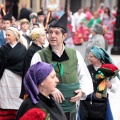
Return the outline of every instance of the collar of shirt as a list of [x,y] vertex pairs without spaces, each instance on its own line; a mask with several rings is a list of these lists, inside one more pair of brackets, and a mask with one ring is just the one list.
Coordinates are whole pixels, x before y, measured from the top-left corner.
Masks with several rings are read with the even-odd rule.
[[14,48],[18,42],[17,41],[14,45],[10,44],[11,47]]
[[28,30],[25,32],[24,33],[21,29],[20,31],[21,33],[25,35],[29,36],[30,32],[30,30]]
[[39,47],[44,48],[42,45],[38,45]]
[[57,56],[62,57],[60,56],[62,55],[65,48],[64,44],[63,44],[61,55],[59,55],[61,54],[57,54],[57,50],[52,47],[52,50]]
[[93,66],[96,71],[101,67],[99,67]]

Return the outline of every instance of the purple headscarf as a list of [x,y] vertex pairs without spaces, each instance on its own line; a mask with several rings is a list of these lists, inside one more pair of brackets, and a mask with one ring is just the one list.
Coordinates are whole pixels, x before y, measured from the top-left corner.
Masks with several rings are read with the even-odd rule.
[[31,98],[34,104],[38,103],[39,102],[39,98],[38,96],[39,92],[37,86],[42,83],[45,78],[50,74],[53,69],[54,69],[52,64],[50,64],[43,62],[39,62],[35,64],[30,67],[24,78],[24,84],[27,94],[30,95]]

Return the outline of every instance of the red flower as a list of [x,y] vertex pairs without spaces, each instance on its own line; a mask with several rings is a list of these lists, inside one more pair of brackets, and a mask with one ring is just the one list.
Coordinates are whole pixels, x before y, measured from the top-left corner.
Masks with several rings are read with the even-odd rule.
[[113,64],[104,64],[100,67],[103,68],[113,71],[111,72],[114,72],[118,71],[118,68]]
[[46,115],[45,111],[44,111],[39,108],[33,108],[29,110],[19,119],[22,120],[45,120],[46,116]]

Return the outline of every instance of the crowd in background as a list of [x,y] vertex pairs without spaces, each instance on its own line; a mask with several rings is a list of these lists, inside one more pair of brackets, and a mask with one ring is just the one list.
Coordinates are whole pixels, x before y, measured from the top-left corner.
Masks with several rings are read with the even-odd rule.
[[[90,8],[91,7],[81,8],[80,8],[74,13],[71,12],[69,6],[67,7],[68,19],[68,35],[70,39],[70,37],[73,39],[69,40],[72,42],[66,41],[70,44],[81,44],[85,41],[87,41],[89,40],[91,36],[90,37],[91,30],[94,24],[97,23],[101,25],[102,25],[103,29],[103,33],[102,33],[108,44],[113,44],[114,36],[113,32],[115,28],[115,24],[117,13],[117,7],[115,6],[111,9],[103,4],[104,3],[101,3],[99,9],[95,11],[91,11]],[[30,21],[30,25],[32,25],[31,23],[32,17],[31,19],[29,15],[32,13],[32,10],[26,8],[26,4],[23,4],[20,12],[19,19],[26,18]],[[36,16],[37,20],[37,24],[38,22],[41,28],[40,22],[41,23],[45,25],[47,16],[47,13],[51,10],[47,9],[49,10],[44,10],[43,13],[38,14],[38,16]],[[64,11],[63,7],[58,8],[60,9],[51,12],[51,18],[59,19],[66,11]]]
[[[113,44],[114,37],[114,33],[113,32],[115,28],[115,24],[117,13],[117,7],[115,6],[111,9],[103,4],[104,3],[101,3],[99,9],[95,11],[91,11],[90,8],[91,7],[81,8],[80,8],[74,13],[71,12],[69,7],[69,5],[67,9],[68,17],[68,25],[67,23],[68,29],[68,38],[72,37],[71,38],[70,43],[68,40],[68,44],[81,44],[85,41],[89,41],[90,37],[91,37],[90,32],[91,34],[91,30],[94,24],[97,23],[101,25],[102,25],[103,29],[103,33],[102,33],[108,44]],[[19,20],[26,18],[29,22],[29,29],[33,29],[32,28],[33,23],[35,23],[39,24],[39,27],[44,26],[45,28],[48,12],[51,11],[51,15],[50,19],[58,19],[67,11],[64,11],[63,7],[59,6],[61,7],[57,10],[52,11],[48,9],[46,10],[41,9],[41,12],[33,13],[32,14],[32,10],[27,8],[26,3],[23,3],[20,12],[19,17],[15,18],[15,17],[12,16],[12,25],[18,24],[17,25],[19,28]],[[16,24],[16,18],[17,20],[18,21]],[[13,12],[15,10],[12,10],[12,14]],[[10,11],[9,9],[8,13]],[[10,8],[13,9],[15,8]]]
[[[29,70],[29,68],[33,63],[40,62],[44,59],[37,56],[42,56],[44,53],[41,52],[43,49],[47,51],[47,55],[48,59],[56,59],[52,61],[58,61],[54,65],[55,71],[58,70],[56,66],[61,69],[65,67],[67,71],[70,64],[69,62],[68,67],[64,62],[69,59],[70,59],[71,64],[76,65],[72,73],[72,66],[70,69],[71,74],[71,78],[67,77],[71,80],[73,73],[76,79],[79,78],[81,83],[85,91],[78,91],[74,94],[79,94],[79,96],[84,98],[92,92],[94,93],[92,90],[92,84],[89,91],[86,85],[91,84],[93,79],[93,88],[95,82],[93,78],[93,72],[92,74],[90,69],[88,73],[89,65],[91,65],[94,73],[100,69],[102,65],[107,64],[114,64],[110,57],[106,52],[109,44],[113,44],[114,40],[114,30],[116,26],[117,7],[116,6],[111,10],[106,6],[102,3],[99,8],[95,11],[90,11],[90,7],[84,8],[80,8],[73,14],[68,6],[67,11],[64,11],[62,7],[57,11],[53,11],[49,10],[45,11],[42,9],[36,13],[31,10],[26,8],[26,4],[22,4],[22,8],[20,11],[19,20],[12,16],[13,6],[6,14],[2,6],[0,9],[0,65],[2,66],[0,70],[0,118],[5,117],[11,119],[15,119],[18,110],[22,102],[20,98],[25,99],[26,95],[25,89],[23,85],[23,80],[26,74],[27,73],[26,80],[32,78],[30,82],[34,82],[38,81],[40,85],[38,90],[29,91],[29,90],[33,84],[30,85],[28,89],[28,93],[30,92],[31,97],[33,102],[35,97],[31,96],[37,94],[33,92],[40,90],[42,94],[43,90],[41,85],[44,80],[39,81],[37,77],[33,76],[35,70],[40,72],[36,65],[36,69],[32,68]],[[113,81],[106,82],[106,87],[102,91],[102,92],[108,89],[112,90],[114,85],[119,78],[119,74],[114,72],[119,70],[115,67],[117,66],[112,66],[112,73],[115,73],[111,76],[103,75],[105,78],[110,80],[113,76],[115,77]],[[61,34],[61,36],[57,39],[61,40],[61,46],[64,46],[62,53],[54,50],[54,43],[50,38],[54,32],[55,31],[56,36]],[[79,55],[78,51],[72,49],[74,45],[81,44],[86,41],[89,41],[86,47],[86,51],[84,61],[81,55]],[[66,114],[68,120],[76,119],[76,112],[75,114],[67,112],[64,115],[63,112],[57,103],[56,103],[61,113],[60,117],[65,119]],[[67,16],[67,23],[65,17],[61,23],[57,22],[65,15]],[[100,93],[95,96],[101,99],[102,94]],[[54,68],[48,65],[50,67],[49,74]],[[91,78],[86,82],[81,81],[86,78],[86,79]],[[60,28],[60,34],[58,28],[55,27],[66,28],[62,30]],[[71,59],[74,55],[75,64]],[[63,74],[63,79],[67,79],[66,75],[65,77]],[[40,94],[40,98],[46,99]],[[65,98],[61,94],[63,102]],[[60,81],[62,79],[61,74],[59,77]],[[34,54],[39,50],[39,54]],[[60,74],[65,71],[60,70]],[[102,101],[107,102],[107,98]],[[106,119],[103,114],[103,119],[102,120]],[[108,65],[106,69],[110,69]],[[20,114],[23,115],[23,114],[20,110]],[[57,118],[56,117],[53,113],[53,117]],[[27,74],[28,69],[30,73]],[[35,85],[33,88],[37,89]],[[58,115],[60,114],[58,108]],[[66,48],[67,45],[70,49]],[[56,52],[60,54],[58,56]],[[52,54],[54,58],[51,58]],[[25,84],[28,84],[27,80]],[[38,101],[38,98],[34,100]],[[60,42],[58,46],[59,49]],[[49,51],[50,44],[51,47]],[[88,64],[88,69],[86,68]],[[40,74],[45,74],[41,72]],[[59,80],[55,79],[57,82]],[[84,87],[84,82],[86,84]],[[46,88],[50,86],[45,86]],[[78,98],[75,102],[79,100]],[[77,113],[78,117],[80,115]],[[82,61],[82,64],[79,63]],[[56,32],[56,28],[58,31]],[[100,56],[96,55],[100,54]],[[48,75],[47,73],[45,77]],[[72,102],[75,100],[71,100]],[[111,120],[113,120],[111,116]],[[66,46],[63,45],[66,44]],[[56,108],[53,109],[56,110]]]

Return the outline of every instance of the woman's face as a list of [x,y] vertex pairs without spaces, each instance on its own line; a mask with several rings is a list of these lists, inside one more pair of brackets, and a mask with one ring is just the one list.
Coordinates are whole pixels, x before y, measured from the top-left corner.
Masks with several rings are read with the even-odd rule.
[[34,16],[34,18],[32,18],[32,24],[37,22],[37,20]]
[[21,30],[25,31],[29,30],[29,24],[27,22],[23,22],[21,25]]
[[89,52],[88,59],[92,65],[96,65],[94,64],[98,63],[99,60],[94,56],[92,52]]
[[43,33],[39,36],[40,37],[36,39],[37,43],[41,44],[39,45],[44,45],[45,44],[46,34],[47,33]]
[[92,35],[92,37],[96,35],[96,32],[95,31],[91,31]]
[[43,87],[43,92],[45,95],[49,95],[50,94],[54,91],[56,87],[58,82],[59,82],[58,77],[57,79],[56,74],[54,70],[45,78],[45,79],[41,84],[42,89]]
[[6,30],[6,43],[12,44],[16,43],[16,38],[13,32],[9,30]]
[[108,13],[109,9],[108,11],[108,8],[105,8],[105,11],[103,12]]

